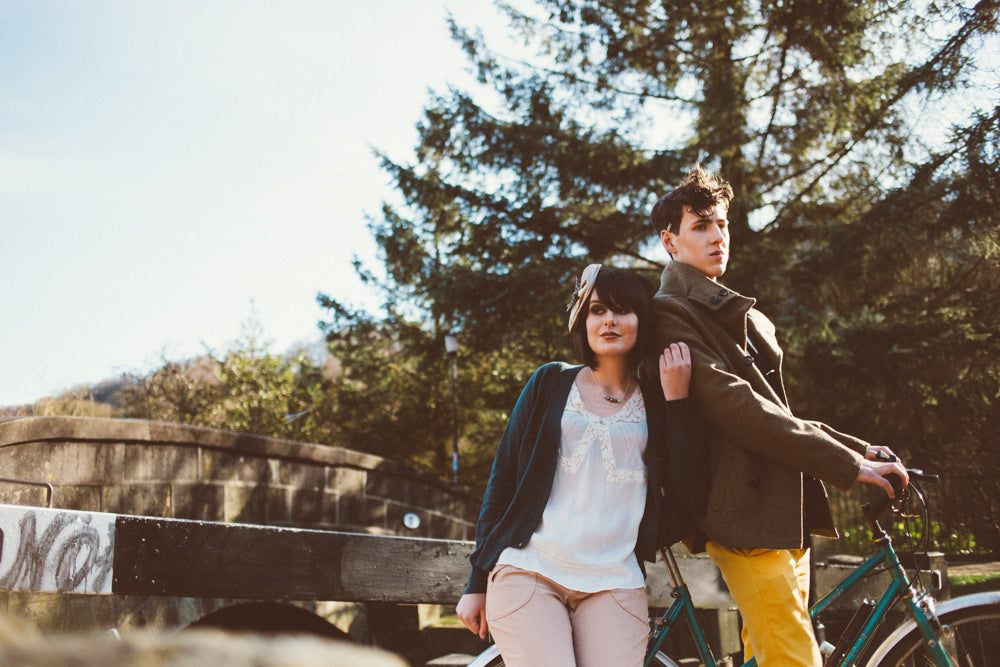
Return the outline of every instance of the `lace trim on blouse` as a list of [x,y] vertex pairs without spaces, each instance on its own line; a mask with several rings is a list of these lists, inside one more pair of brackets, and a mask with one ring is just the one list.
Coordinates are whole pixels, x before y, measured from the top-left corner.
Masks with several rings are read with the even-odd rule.
[[598,443],[606,479],[615,483],[646,483],[647,473],[643,465],[642,469],[625,469],[619,468],[614,456],[609,425],[616,423],[645,423],[645,409],[641,393],[637,388],[617,413],[606,418],[594,414],[587,409],[575,383],[571,389],[565,410],[578,415],[587,420],[588,425],[584,433],[568,456],[560,456],[560,468],[571,476],[577,472],[585,459],[587,452],[594,442]]

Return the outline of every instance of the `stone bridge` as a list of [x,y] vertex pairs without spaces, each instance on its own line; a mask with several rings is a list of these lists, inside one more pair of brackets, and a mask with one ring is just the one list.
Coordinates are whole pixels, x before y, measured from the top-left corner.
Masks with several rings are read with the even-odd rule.
[[[472,540],[481,500],[430,474],[379,457],[334,446],[324,446],[192,426],[137,420],[60,417],[26,417],[0,420],[0,477],[46,483],[50,488],[0,481],[0,504],[45,506],[50,492],[52,508],[114,514],[324,530],[378,535]],[[217,622],[255,629],[308,629],[347,634],[364,643],[379,643],[383,631],[412,639],[422,623],[416,607],[319,601],[259,601],[119,595],[91,595],[0,591],[0,609],[29,618],[43,632],[180,627]],[[420,616],[438,613],[429,605],[421,605]]]
[[[450,539],[473,539],[480,500],[425,472],[374,456],[340,447],[316,445],[207,428],[139,420],[62,417],[31,417],[0,420],[0,477],[48,482],[53,487],[52,506],[57,508],[208,521],[218,521]],[[43,505],[45,489],[0,483],[0,503]],[[404,524],[406,514],[416,515],[419,525],[411,519]]]

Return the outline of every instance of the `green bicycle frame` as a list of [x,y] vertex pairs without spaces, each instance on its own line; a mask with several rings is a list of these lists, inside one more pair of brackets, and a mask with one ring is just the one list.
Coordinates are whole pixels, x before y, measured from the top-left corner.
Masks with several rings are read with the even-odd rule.
[[695,615],[695,607],[688,588],[684,581],[672,552],[667,548],[661,548],[660,552],[674,585],[671,595],[675,600],[661,618],[656,620],[656,624],[660,626],[654,635],[655,639],[648,652],[644,667],[650,667],[653,659],[674,624],[682,614],[686,621],[702,661],[705,667],[717,667],[717,662],[712,652],[707,640]]
[[[814,604],[810,610],[810,618],[814,619],[834,601],[880,567],[889,572],[891,580],[838,665],[853,665],[859,658],[887,613],[900,599],[904,601],[926,640],[931,656],[938,667],[954,667],[940,643],[936,621],[932,621],[912,592],[910,582],[891,545],[891,540],[876,523],[875,553],[868,558],[846,578]],[[664,615],[654,622],[660,627],[656,630],[644,667],[649,667],[671,628],[682,615],[686,619],[700,657],[705,667],[717,667],[717,662],[695,616],[694,605],[672,553],[662,548],[661,552],[675,585],[672,595],[674,601]],[[756,667],[756,659],[751,659],[741,667]]]
[[850,666],[856,662],[891,608],[901,599],[905,601],[910,612],[928,643],[931,655],[938,667],[954,667],[940,644],[937,632],[918,601],[914,597],[910,582],[891,544],[890,538],[881,530],[875,541],[877,551],[867,559],[846,578],[814,604],[810,611],[810,618],[814,619],[841,595],[878,568],[884,566],[891,576],[891,581],[876,603],[868,618],[839,663]]

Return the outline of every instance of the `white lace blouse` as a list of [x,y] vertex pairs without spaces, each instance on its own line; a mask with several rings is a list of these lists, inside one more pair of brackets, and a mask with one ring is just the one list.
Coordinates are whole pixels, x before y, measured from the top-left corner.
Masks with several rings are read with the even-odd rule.
[[582,592],[594,592],[619,588],[640,588],[644,582],[634,551],[646,498],[646,469],[643,459],[647,438],[645,409],[640,390],[636,390],[617,413],[609,417],[600,417],[588,412],[574,382],[562,417],[560,451],[552,489],[540,523],[527,545],[523,549],[507,548],[501,553],[497,564],[507,564],[538,573],[571,590]]

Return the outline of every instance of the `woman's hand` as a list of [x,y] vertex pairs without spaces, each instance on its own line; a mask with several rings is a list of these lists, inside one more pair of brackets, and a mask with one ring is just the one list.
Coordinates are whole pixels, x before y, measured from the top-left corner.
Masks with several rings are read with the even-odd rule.
[[669,401],[688,397],[691,374],[691,362],[689,348],[684,342],[677,342],[664,349],[659,359],[660,380],[665,400]]
[[486,639],[488,629],[488,625],[485,614],[485,606],[486,594],[464,594],[460,599],[456,607],[456,612],[459,617],[467,628],[482,639]]

